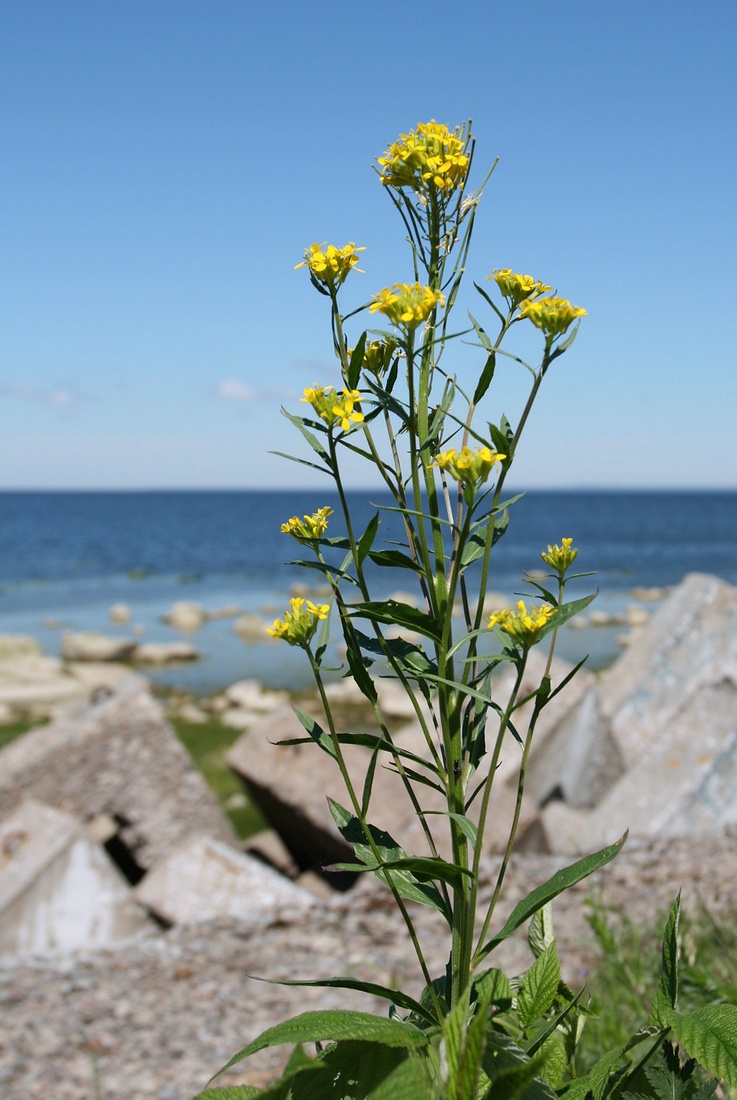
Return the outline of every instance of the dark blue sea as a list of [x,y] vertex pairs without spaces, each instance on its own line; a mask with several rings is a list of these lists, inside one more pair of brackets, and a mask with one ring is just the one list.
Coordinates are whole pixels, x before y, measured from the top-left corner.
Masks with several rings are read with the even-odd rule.
[[[0,492],[0,633],[24,633],[35,637],[49,655],[57,653],[63,630],[94,630],[110,633],[135,633],[154,642],[180,637],[161,618],[176,600],[192,600],[212,612],[232,605],[270,620],[282,612],[295,582],[319,582],[319,575],[283,563],[300,552],[297,544],[279,531],[285,518],[337,502],[330,494],[313,491],[159,491],[153,492]],[[597,573],[578,589],[600,588],[596,606],[614,614],[636,601],[634,591],[641,587],[674,586],[690,571],[711,572],[737,585],[737,491],[530,491],[512,508],[509,532],[495,547],[490,588],[510,596],[523,590],[522,573],[541,567],[539,553],[547,544],[571,535],[580,549],[577,566]],[[301,654],[280,643],[245,643],[233,633],[233,619],[208,621],[194,639],[204,658],[198,664],[154,673],[159,682],[205,694],[239,678],[256,677],[273,686],[302,686],[308,678]],[[616,628],[562,632],[558,651],[575,660],[589,651],[594,668],[611,662],[619,653]],[[359,523],[369,521],[374,506],[390,503],[380,492],[353,492],[350,499]],[[410,588],[411,574],[382,570],[377,578],[380,596]],[[133,617],[127,626],[112,626],[108,617],[112,603],[128,604]],[[396,516],[382,511],[381,536],[389,541],[401,538]],[[329,533],[342,533],[336,517]]]

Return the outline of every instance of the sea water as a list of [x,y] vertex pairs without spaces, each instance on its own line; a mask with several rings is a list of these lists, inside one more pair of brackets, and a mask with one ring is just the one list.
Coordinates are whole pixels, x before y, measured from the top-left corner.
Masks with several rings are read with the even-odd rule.
[[[321,574],[284,563],[309,554],[279,529],[286,518],[338,503],[330,492],[284,491],[0,492],[0,633],[25,633],[37,639],[48,654],[57,654],[64,630],[91,630],[154,641],[172,641],[182,637],[162,619],[175,601],[199,602],[208,612],[233,607],[271,620],[283,612],[295,583],[320,584]],[[532,591],[523,581],[524,572],[541,569],[540,549],[571,536],[580,550],[576,567],[597,574],[575,584],[571,596],[599,589],[595,606],[615,615],[633,602],[634,588],[675,585],[690,571],[710,572],[737,584],[737,491],[529,491],[511,508],[509,532],[494,548],[489,588],[510,598]],[[208,621],[192,639],[203,656],[199,663],[151,672],[158,683],[207,694],[240,678],[254,677],[271,686],[304,687],[310,679],[302,652],[272,641],[245,642],[234,633],[232,617]],[[589,652],[593,668],[612,662],[618,653],[619,628],[561,631],[557,652],[575,661]],[[359,532],[379,506],[382,521],[377,541],[401,541],[401,525],[386,494],[366,490],[349,494]],[[380,597],[417,587],[411,572],[376,570],[373,579]],[[131,609],[131,623],[115,627],[109,620],[109,608],[123,602]],[[344,533],[337,515],[332,519],[330,534]]]

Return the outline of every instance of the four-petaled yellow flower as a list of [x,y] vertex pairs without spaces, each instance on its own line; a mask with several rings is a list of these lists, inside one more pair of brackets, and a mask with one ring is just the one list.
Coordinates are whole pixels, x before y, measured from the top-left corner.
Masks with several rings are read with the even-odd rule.
[[311,601],[293,597],[290,601],[290,610],[285,611],[282,620],[276,619],[273,627],[266,630],[273,638],[281,638],[291,645],[306,648],[316,632],[319,622],[326,619],[330,610],[329,605],[315,605]]
[[436,306],[445,304],[444,294],[418,282],[413,284],[395,284],[390,288],[385,288],[374,296],[369,311],[383,313],[395,327],[403,326],[411,331],[427,319]]
[[513,306],[518,306],[522,301],[544,293],[552,288],[529,275],[513,273],[510,269],[495,269],[492,275],[486,278],[495,280],[502,294],[510,301]]
[[358,261],[357,253],[366,249],[351,242],[341,248],[331,245],[315,243],[305,250],[305,259],[295,266],[295,270],[306,266],[315,280],[329,288],[341,285],[345,280],[348,274],[356,265]]
[[438,455],[435,460],[435,465],[447,472],[456,480],[468,485],[477,485],[486,481],[494,465],[505,459],[507,456],[485,446],[480,446],[473,452],[467,447],[463,447],[459,453],[453,448]]
[[363,422],[365,415],[356,407],[361,401],[361,396],[358,390],[343,389],[342,396],[337,393],[333,387],[305,388],[302,401],[311,404],[316,413],[331,427],[338,425],[343,431],[347,432],[356,424]]
[[311,516],[305,515],[301,521],[296,515],[281,525],[281,531],[300,539],[318,539],[324,535],[328,526],[328,516],[333,515],[333,509],[326,506],[314,512]]
[[528,610],[523,600],[517,602],[517,612],[507,609],[498,611],[492,614],[488,624],[490,628],[497,625],[516,643],[529,648],[537,641],[542,630],[555,614],[556,608],[545,604],[538,606],[531,605]]
[[550,567],[562,578],[566,571],[568,570],[578,554],[578,549],[572,546],[572,538],[562,538],[562,546],[554,545],[548,545],[547,550],[540,553],[541,559]]
[[537,327],[543,331],[549,341],[565,333],[574,320],[587,314],[587,310],[572,305],[570,301],[559,297],[550,297],[546,298],[529,299],[522,302],[519,307],[521,316],[527,318]]
[[425,190],[434,190],[444,194],[450,194],[464,182],[470,166],[470,159],[468,155],[468,138],[462,127],[451,131],[448,127],[433,120],[428,123],[419,123],[416,129],[407,134],[401,134],[398,141],[392,143],[383,155],[377,159],[381,170],[380,177],[382,184],[399,189],[408,187],[421,194]]

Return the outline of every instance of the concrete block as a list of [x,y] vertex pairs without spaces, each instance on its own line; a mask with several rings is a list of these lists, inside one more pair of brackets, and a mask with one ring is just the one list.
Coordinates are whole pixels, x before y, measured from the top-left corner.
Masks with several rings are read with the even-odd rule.
[[130,938],[149,927],[146,917],[132,899],[129,886],[102,848],[92,842],[75,819],[29,798],[0,824],[0,954],[44,953],[102,946]]
[[211,838],[194,838],[156,865],[135,890],[136,899],[168,924],[190,924],[218,918],[235,918],[240,922],[254,928],[278,921],[298,919],[316,904],[313,896],[256,859]]

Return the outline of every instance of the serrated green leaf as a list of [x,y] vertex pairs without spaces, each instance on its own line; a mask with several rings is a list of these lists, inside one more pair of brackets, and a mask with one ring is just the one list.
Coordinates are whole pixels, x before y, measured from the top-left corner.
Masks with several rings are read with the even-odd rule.
[[549,901],[532,917],[528,931],[528,943],[534,957],[538,958],[541,954],[554,940],[552,916],[552,906]]
[[610,1078],[621,1057],[620,1051],[616,1050],[607,1053],[593,1066],[588,1075],[589,1087],[594,1100],[602,1100]]
[[521,1026],[526,1030],[551,1007],[556,996],[561,975],[556,943],[554,939],[541,953],[532,965],[522,977],[517,998],[518,1015]]
[[486,1001],[491,1005],[496,1006],[500,1013],[506,1011],[512,1006],[512,988],[508,979],[504,973],[497,968],[491,968],[476,976],[473,983],[474,988],[477,992],[479,999]]
[[627,832],[617,842],[577,861],[568,867],[557,872],[548,880],[535,889],[516,905],[500,932],[483,946],[477,955],[476,962],[481,960],[547,903],[615,858],[622,848],[627,838]]
[[345,1010],[328,1010],[306,1012],[266,1030],[240,1051],[218,1072],[217,1076],[252,1054],[269,1047],[287,1044],[312,1043],[331,1041],[358,1040],[366,1042],[378,1042],[387,1046],[400,1047],[408,1050],[419,1049],[426,1045],[428,1040],[422,1031],[397,1019],[379,1017],[371,1014]]
[[664,933],[662,944],[661,965],[661,973],[659,987],[663,995],[667,1000],[671,1008],[676,1009],[678,998],[678,934],[681,900],[680,892],[672,906]]
[[379,1085],[368,1094],[365,1100],[427,1100],[432,1094],[432,1083],[429,1073],[428,1059],[423,1058],[410,1057],[401,1062],[392,1073],[387,1076]]
[[381,1043],[344,1040],[326,1050],[319,1059],[326,1071],[325,1079],[316,1078],[312,1083],[317,1091],[311,1091],[307,1094],[295,1091],[293,1100],[333,1100],[337,1097],[361,1098],[369,1096],[407,1057],[406,1050]]
[[542,1059],[538,1056],[531,1060],[521,1048],[510,1039],[498,1032],[493,1032],[490,1036],[483,1062],[483,1068],[492,1081],[492,1095],[495,1100],[515,1100],[520,1097],[524,1100],[553,1100],[555,1093],[538,1077],[542,1064]]
[[696,1059],[701,1066],[733,1087],[737,1087],[737,1006],[728,1004],[706,1005],[686,1016],[676,1012],[671,1013],[670,1022],[673,1033],[691,1057]]

